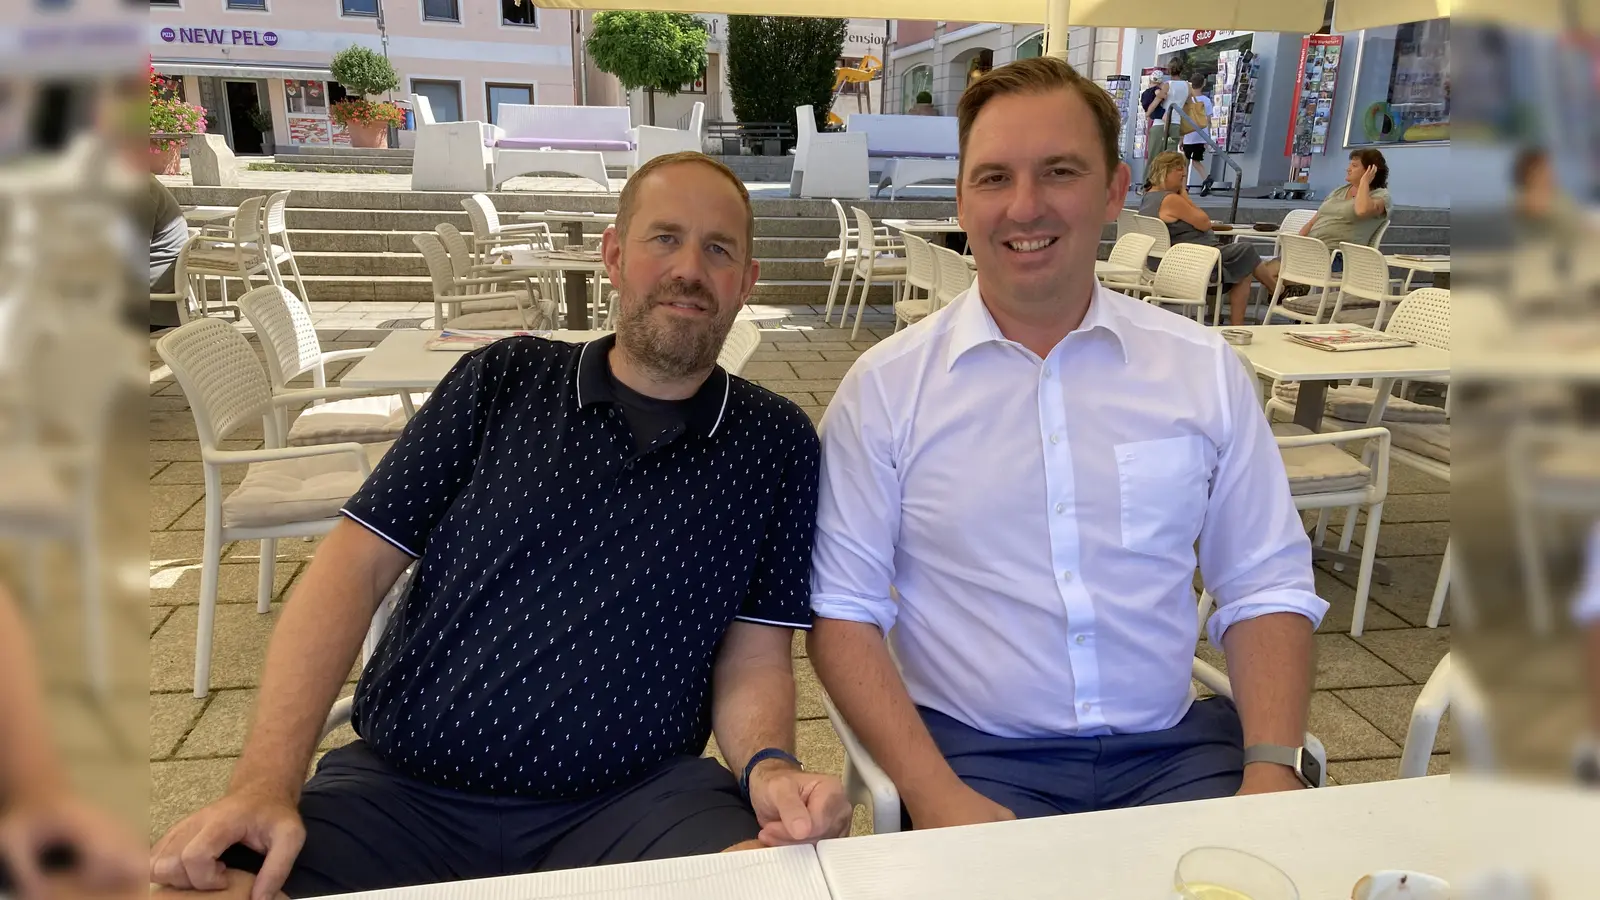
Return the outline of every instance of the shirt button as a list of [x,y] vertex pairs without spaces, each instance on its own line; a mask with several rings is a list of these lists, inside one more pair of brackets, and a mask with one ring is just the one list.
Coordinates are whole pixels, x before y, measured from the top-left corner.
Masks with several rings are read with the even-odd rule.
[[1075,642],[1080,645],[1084,644],[1086,641],[1086,635],[1080,634],[1075,637]]
[[1084,712],[1087,712],[1091,710],[1092,704],[1088,702],[1084,702],[1081,707]]
[[1063,570],[1060,574],[1061,581],[1071,581],[1073,576],[1070,571]]
[[1057,503],[1055,506],[1055,512],[1059,514],[1066,512],[1066,505],[1063,503]]
[[1060,440],[1059,434],[1051,434],[1049,438],[1050,443],[1053,445],[1059,444]]

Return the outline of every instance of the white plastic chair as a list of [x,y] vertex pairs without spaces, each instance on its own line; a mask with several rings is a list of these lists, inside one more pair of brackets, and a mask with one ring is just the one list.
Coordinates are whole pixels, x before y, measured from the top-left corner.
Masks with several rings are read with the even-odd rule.
[[554,249],[549,223],[536,222],[513,225],[502,224],[491,200],[484,193],[474,193],[460,202],[472,225],[474,257],[477,264],[488,264],[490,256],[504,249],[527,247],[538,249]]
[[1340,252],[1344,262],[1342,275],[1329,321],[1335,323],[1353,323],[1381,329],[1386,321],[1389,306],[1401,299],[1389,293],[1388,264],[1382,253],[1372,247],[1345,242],[1340,244]]
[[[847,798],[854,805],[866,805],[871,816],[874,834],[895,833],[901,831],[901,799],[893,782],[866,750],[829,697],[824,692],[822,699],[829,719],[845,751],[843,782]],[[1192,664],[1192,678],[1215,694],[1232,699],[1233,693],[1230,681],[1224,673],[1197,657]],[[1325,782],[1327,752],[1319,739],[1308,733],[1305,737],[1305,747],[1318,762],[1323,777],[1318,786]]]
[[[284,286],[268,285],[253,290],[239,300],[240,307],[262,344],[274,396],[298,396],[302,389],[290,387],[288,383],[309,372],[314,390],[326,389],[326,364],[368,356],[374,348],[323,352],[311,317],[304,304]],[[315,401],[288,424],[286,406],[277,408],[280,429],[285,429],[288,446],[302,446],[349,441],[364,443],[396,441],[417,407],[428,395],[383,389],[353,389],[349,399]]]
[[1203,324],[1209,299],[1212,271],[1220,265],[1220,251],[1215,247],[1199,244],[1172,244],[1162,258],[1152,283],[1147,287],[1128,288],[1140,292],[1148,291],[1147,302],[1163,306],[1192,307],[1195,320]]
[[[834,269],[824,316],[824,324],[830,320],[839,285],[846,268],[853,269],[858,254],[859,236],[855,227],[851,223],[841,203],[836,199],[830,198],[839,223],[839,246],[837,250],[831,251],[824,257],[824,264]],[[874,234],[886,240],[890,237],[888,226],[877,226],[874,230]],[[845,319],[841,316],[841,328]]]
[[[359,657],[360,664],[363,671],[375,652],[391,618],[405,597],[417,569],[414,563],[405,569],[380,602],[363,642]],[[319,745],[340,727],[351,722],[353,711],[353,695],[337,700],[330,709],[323,726],[318,741]]]
[[941,309],[970,287],[975,279],[976,273],[968,264],[967,257],[941,245],[930,244],[938,270],[937,283],[932,311]]
[[1555,625],[1554,606],[1546,557],[1547,532],[1556,524],[1578,517],[1592,522],[1600,511],[1600,433],[1589,427],[1566,424],[1518,424],[1509,431],[1505,454],[1513,519],[1523,585],[1523,593],[1528,599],[1531,629],[1538,636],[1550,635]]
[[691,151],[698,152],[703,150],[703,123],[705,106],[704,102],[696,101],[692,107],[686,129],[639,125],[630,130],[636,148],[634,161],[629,173],[656,157],[673,153]]
[[813,106],[805,105],[796,108],[796,145],[792,179],[793,187],[801,198],[837,198],[866,201],[869,195],[869,175],[867,135],[863,133],[824,133],[816,131]]
[[168,302],[174,303],[178,320],[180,325],[204,314],[203,310],[202,293],[196,286],[197,276],[191,275],[188,269],[188,258],[193,248],[199,246],[201,238],[196,234],[191,236],[181,249],[173,270],[174,280],[172,292],[151,292],[150,297],[151,303]]
[[[902,324],[911,325],[921,320],[933,312],[939,272],[932,247],[928,241],[916,235],[907,233],[904,237],[906,252],[906,296],[894,303],[895,323],[894,330],[898,331]],[[917,289],[924,292],[922,296],[915,296]]]
[[[413,234],[413,242],[422,253],[432,281],[434,311],[433,324],[434,328],[529,329],[529,313],[532,300],[526,286],[505,291],[506,279],[486,276],[463,278],[456,277],[450,255],[439,235],[434,233]],[[468,313],[460,308],[468,300],[485,304],[499,302],[512,304],[510,308],[484,309]],[[480,289],[490,289],[490,293],[471,293]]]
[[[225,543],[238,540],[259,540],[261,556],[256,611],[270,611],[278,538],[324,535],[339,521],[339,507],[357,490],[390,444],[337,443],[287,448],[276,409],[314,399],[343,399],[358,392],[330,387],[274,398],[267,375],[249,343],[232,325],[210,318],[192,321],[165,335],[155,345],[160,357],[172,371],[189,402],[198,433],[205,486],[202,565],[196,645],[194,696],[204,698],[209,690],[213,632],[221,556]],[[247,451],[221,449],[222,443],[242,426],[260,420],[266,447]],[[240,485],[224,496],[221,468],[236,464],[249,466]]]
[[[263,229],[262,240],[264,245],[273,247],[271,263],[276,275],[274,281],[281,285],[284,281],[280,267],[286,261],[298,290],[299,300],[309,301],[309,297],[290,243],[289,231],[286,221],[287,202],[291,192],[286,190],[272,194],[267,199],[263,213]],[[276,245],[281,240],[281,253]]]
[[1152,239],[1152,245],[1142,266],[1143,278],[1146,282],[1153,280],[1155,273],[1149,266],[1148,258],[1162,260],[1171,246],[1170,232],[1166,223],[1155,217],[1136,215],[1132,217],[1135,231]]
[[906,278],[907,264],[905,258],[891,255],[893,250],[903,250],[905,245],[879,241],[870,216],[859,208],[852,207],[851,211],[857,221],[858,255],[855,261],[841,316],[841,327],[846,318],[857,279],[861,280],[863,286],[851,335],[852,340],[856,339],[872,285],[876,283],[889,283],[898,293]]
[[1317,215],[1315,209],[1294,209],[1285,214],[1275,235],[1273,247],[1273,256],[1267,258],[1275,258],[1281,255],[1281,241],[1275,240],[1285,234],[1300,236],[1300,230]]
[[[1325,314],[1330,311],[1330,298],[1339,285],[1339,279],[1332,274],[1333,254],[1320,239],[1280,233],[1279,242],[1281,265],[1264,324],[1272,324],[1273,315],[1280,316],[1297,322],[1313,324],[1326,322]],[[1284,301],[1285,287],[1289,284],[1304,285],[1315,290],[1313,294]]]
[[1116,238],[1119,241],[1128,234],[1137,233],[1137,227],[1133,217],[1138,215],[1137,211],[1131,208],[1124,207],[1118,212]]
[[1118,238],[1107,260],[1095,262],[1096,275],[1102,285],[1114,290],[1123,290],[1130,287],[1136,289],[1143,287],[1142,273],[1144,273],[1155,242],[1151,236],[1136,230],[1131,230]]
[[718,364],[731,375],[739,375],[759,347],[761,340],[761,331],[756,323],[746,320],[736,320],[724,342],[718,358]]
[[1445,712],[1451,713],[1454,742],[1452,749],[1452,770],[1488,772],[1494,768],[1494,740],[1490,729],[1487,702],[1469,669],[1453,661],[1451,653],[1446,653],[1435,667],[1414,704],[1402,753],[1399,778],[1424,777],[1436,742],[1438,730]]
[[[266,197],[251,197],[241,203],[234,218],[225,226],[209,226],[200,232],[198,241],[190,248],[186,263],[187,277],[200,279],[201,314],[208,315],[212,313],[209,298],[203,287],[205,277],[219,278],[222,311],[232,310],[237,317],[237,307],[229,302],[228,279],[236,279],[244,283],[244,292],[253,289],[255,276],[265,275],[270,283],[279,284],[279,271],[276,264],[281,258],[282,248],[265,242],[262,232],[262,213]],[[271,263],[263,252],[272,254]]]
[[[492,263],[476,264],[468,239],[450,223],[440,223],[435,230],[447,251],[456,280],[490,277],[501,279],[499,284],[470,283],[461,288],[463,294],[477,298],[460,301],[459,315],[519,310],[519,286],[525,287],[537,313],[537,327],[554,328],[563,293],[561,274],[554,269],[544,269],[531,276],[522,278],[519,282],[505,277],[503,269]],[[540,249],[550,249],[547,235],[544,240],[535,240],[534,246]],[[498,296],[509,291],[513,296]]]

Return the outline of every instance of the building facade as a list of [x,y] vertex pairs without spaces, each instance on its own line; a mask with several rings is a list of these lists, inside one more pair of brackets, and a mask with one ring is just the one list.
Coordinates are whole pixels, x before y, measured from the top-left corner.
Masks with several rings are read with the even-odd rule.
[[150,0],[149,47],[155,70],[180,84],[185,99],[206,107],[208,131],[223,134],[237,154],[268,153],[296,148],[348,145],[348,136],[329,118],[330,105],[345,96],[328,69],[334,53],[356,43],[388,56],[401,81],[392,99],[405,101],[413,92],[427,97],[437,119],[495,121],[498,103],[577,104],[572,13],[535,7],[526,0]]
[[[1044,25],[1007,25],[988,23],[897,20],[891,23],[887,72],[886,112],[904,113],[917,103],[920,93],[930,93],[933,106],[941,115],[954,115],[961,94],[974,74],[1020,59],[1041,56],[1044,50]],[[1073,27],[1069,39],[1068,61],[1083,74],[1097,80],[1124,72],[1124,28]]]

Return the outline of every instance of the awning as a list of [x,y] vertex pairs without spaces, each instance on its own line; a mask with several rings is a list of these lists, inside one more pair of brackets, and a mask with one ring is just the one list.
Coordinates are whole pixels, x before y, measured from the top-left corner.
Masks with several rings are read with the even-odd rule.
[[158,73],[166,75],[185,75],[245,78],[277,78],[307,80],[332,80],[332,73],[328,68],[311,65],[241,63],[204,61],[152,59],[152,65]]

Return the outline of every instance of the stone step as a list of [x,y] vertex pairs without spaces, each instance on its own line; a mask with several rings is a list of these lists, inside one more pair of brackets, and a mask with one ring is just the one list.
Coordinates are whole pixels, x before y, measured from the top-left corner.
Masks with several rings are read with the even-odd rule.
[[[296,229],[291,232],[291,243],[297,253],[341,252],[346,253],[417,253],[412,237],[423,231],[389,231]],[[777,237],[757,236],[755,252],[758,259],[773,257],[808,258],[820,259],[838,246],[835,237]],[[599,237],[597,231],[587,237]]]
[[[365,277],[397,276],[426,277],[428,272],[424,259],[419,252],[316,252],[302,251],[296,248],[295,257],[301,273],[308,276]],[[832,278],[832,269],[825,266],[819,257],[788,258],[787,257],[760,259],[762,277],[774,280],[826,280]]]
[[[311,301],[346,302],[431,302],[433,296],[430,278],[418,276],[394,276],[305,275],[306,288]],[[830,285],[828,280],[791,279],[783,280],[759,280],[752,293],[751,302],[775,301],[825,304]],[[892,300],[890,290],[886,285],[874,286],[869,296],[872,304],[887,304]],[[230,297],[236,300],[242,291],[235,280],[229,287]],[[214,298],[218,296],[215,279],[209,279],[207,287],[209,295]],[[838,294],[842,300],[843,287]]]
[[286,166],[290,171],[309,172],[321,172],[328,171],[349,174],[382,174],[409,175],[413,171],[409,164],[386,165],[359,163],[341,160],[314,160],[310,161],[298,159],[286,160],[281,159],[272,164],[276,166]]
[[[287,224],[296,233],[302,230],[363,232],[411,232],[432,231],[439,223],[448,222],[464,232],[471,229],[469,217],[458,205],[454,210],[383,210],[340,208],[308,209],[291,206],[287,211]],[[756,231],[758,237],[801,237],[837,239],[838,227],[836,219],[757,216]],[[584,233],[598,234],[604,231],[605,222],[584,222]],[[502,217],[504,221],[516,222],[509,217]]]
[[414,150],[407,148],[364,148],[342,147],[319,147],[305,146],[286,150],[280,149],[275,154],[277,158],[312,156],[325,157],[335,157],[347,160],[360,160],[396,159],[409,162],[414,157]]

